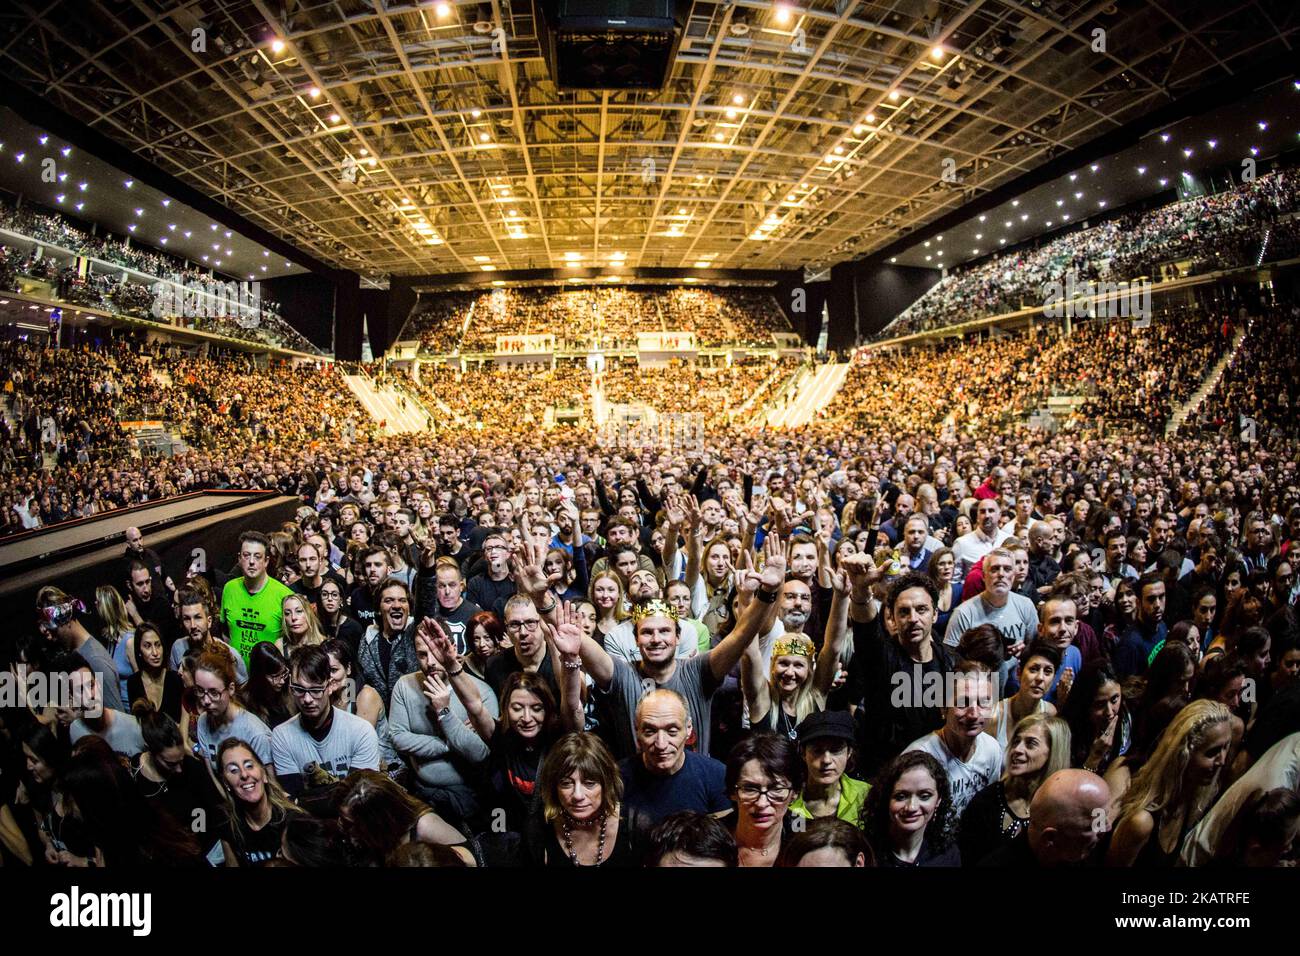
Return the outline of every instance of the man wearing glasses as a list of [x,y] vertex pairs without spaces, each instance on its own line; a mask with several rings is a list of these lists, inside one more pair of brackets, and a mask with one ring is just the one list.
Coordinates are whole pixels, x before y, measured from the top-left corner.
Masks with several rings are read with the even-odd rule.
[[376,731],[365,719],[333,706],[329,698],[328,687],[331,666],[328,655],[316,645],[297,648],[290,660],[291,677],[290,690],[298,709],[298,715],[274,728],[271,737],[271,752],[277,778],[289,794],[296,797],[302,792],[313,769],[318,768],[339,780],[355,769],[380,770],[380,751]]
[[503,618],[505,602],[516,593],[515,584],[510,574],[509,565],[510,550],[506,537],[498,533],[487,535],[483,542],[483,557],[487,567],[469,580],[467,590],[469,600],[481,608],[492,610]]
[[247,663],[252,647],[263,641],[275,642],[280,638],[282,618],[281,606],[283,599],[293,592],[285,585],[267,574],[268,538],[260,532],[246,531],[239,538],[239,564],[242,574],[226,583],[222,591],[221,614],[231,645]]
[[518,672],[535,673],[548,684],[558,700],[560,689],[540,626],[541,619],[533,600],[524,595],[514,595],[505,604],[505,628],[513,646],[512,653],[497,654],[489,658],[485,670],[485,677],[494,694],[499,696],[511,674]]

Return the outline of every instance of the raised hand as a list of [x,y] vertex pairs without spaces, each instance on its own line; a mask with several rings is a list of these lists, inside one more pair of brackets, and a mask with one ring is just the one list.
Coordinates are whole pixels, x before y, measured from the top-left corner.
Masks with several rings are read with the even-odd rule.
[[535,557],[536,547],[530,542],[526,541],[518,547],[509,559],[509,566],[515,581],[518,592],[535,598],[545,593],[550,586],[550,582],[544,570],[542,560]]
[[440,673],[436,672],[425,677],[422,687],[422,692],[435,713],[450,705],[451,691],[450,684],[444,680]]
[[458,659],[455,642],[449,637],[438,622],[430,617],[426,617],[417,625],[416,640],[422,643],[435,660],[445,668],[453,669]]
[[571,602],[563,602],[556,610],[557,623],[555,627],[546,626],[548,637],[561,655],[572,658],[580,655],[584,632],[576,610]]
[[688,515],[681,495],[672,495],[669,500],[666,513],[669,526],[672,531],[680,533],[686,523]]
[[871,555],[864,552],[859,552],[845,557],[840,561],[841,569],[848,574],[851,587],[856,588],[866,588],[877,582],[883,577],[884,569],[877,567]]
[[767,590],[772,590],[778,588],[785,582],[786,560],[783,545],[778,535],[773,533],[766,536],[763,545],[763,553],[764,561],[762,569],[759,574],[761,585]]

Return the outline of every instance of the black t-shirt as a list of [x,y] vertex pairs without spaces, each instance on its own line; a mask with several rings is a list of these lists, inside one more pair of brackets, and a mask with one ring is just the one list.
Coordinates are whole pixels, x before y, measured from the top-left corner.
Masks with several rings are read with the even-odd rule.
[[458,654],[463,656],[469,652],[470,638],[470,623],[473,616],[481,612],[481,608],[470,600],[462,600],[459,606],[454,611],[448,611],[435,601],[437,609],[435,618],[456,644]]
[[341,594],[348,592],[347,583],[341,576],[332,571],[328,571],[322,575],[321,585],[314,587],[308,586],[305,579],[300,579],[291,586],[292,591],[303,596],[312,604],[318,619],[322,618],[322,611],[320,603],[320,592],[326,580],[335,582],[338,586]]
[[364,629],[375,622],[376,614],[376,607],[374,599],[367,585],[361,585],[353,589],[349,601],[348,609],[351,616],[357,620]]
[[[495,694],[499,697],[510,675],[524,669],[513,651],[507,651],[495,655],[489,659],[485,668],[485,679]],[[560,688],[552,666],[549,653],[543,658],[536,675],[547,683],[558,702],[560,698]]]
[[649,773],[638,755],[626,758],[618,764],[624,784],[624,802],[628,807],[642,811],[655,825],[674,812],[687,810],[705,814],[718,813],[730,809],[732,805],[725,788],[725,765],[713,758],[687,750],[684,764],[677,773],[667,776]]
[[261,867],[280,855],[283,831],[289,812],[273,805],[271,819],[259,830],[253,831],[245,821],[242,814],[228,815],[219,836],[232,848],[240,867]]
[[466,597],[481,608],[490,610],[502,617],[504,604],[515,592],[515,586],[512,578],[508,576],[500,582],[494,581],[485,573],[471,577],[468,583]]

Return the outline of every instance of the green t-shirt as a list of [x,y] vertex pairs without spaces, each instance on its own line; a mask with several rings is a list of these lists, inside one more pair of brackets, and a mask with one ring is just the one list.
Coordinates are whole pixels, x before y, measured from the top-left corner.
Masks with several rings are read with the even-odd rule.
[[[836,811],[836,817],[861,828],[862,824],[860,817],[870,785],[845,775],[840,778],[840,795]],[[813,819],[805,804],[801,793],[791,804],[789,809],[792,814],[808,819]]]
[[244,578],[240,576],[226,583],[222,591],[221,616],[227,630],[229,642],[247,664],[252,647],[263,641],[274,642],[280,638],[282,619],[282,600],[292,592],[287,586],[275,579],[268,577],[266,584],[255,594],[249,594]]

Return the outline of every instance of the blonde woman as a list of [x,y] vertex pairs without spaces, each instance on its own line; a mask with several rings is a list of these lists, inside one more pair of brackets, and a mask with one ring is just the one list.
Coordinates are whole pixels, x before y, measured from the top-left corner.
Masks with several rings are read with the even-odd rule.
[[1120,803],[1117,820],[1106,859],[1107,865],[1156,868],[1173,866],[1185,835],[1196,825],[1219,792],[1221,771],[1227,760],[1232,738],[1231,713],[1226,706],[1214,700],[1196,700],[1184,707],[1162,733],[1150,758],[1137,773]]
[[1070,726],[1062,719],[1043,712],[1034,712],[1019,720],[1011,731],[1005,750],[1004,772],[1001,778],[972,797],[961,817],[959,843],[963,863],[973,866],[1008,842],[1015,839],[1028,826],[1030,804],[1039,786],[1056,771],[1070,767]]
[[103,625],[100,631],[101,640],[113,659],[118,677],[123,701],[127,701],[126,692],[127,680],[139,669],[135,649],[134,629],[129,619],[124,602],[116,588],[109,586],[101,586],[96,589],[96,608],[99,619]]
[[282,601],[282,613],[283,631],[282,636],[276,643],[277,648],[287,657],[296,649],[303,646],[322,644],[326,638],[321,628],[312,604],[301,595],[294,593],[285,596]]
[[833,572],[834,594],[828,616],[825,639],[820,653],[816,652],[813,642],[801,633],[786,633],[776,638],[772,648],[770,669],[765,674],[758,640],[750,642],[741,661],[741,681],[751,726],[754,730],[770,730],[791,740],[797,740],[796,728],[809,715],[823,710],[835,678],[843,645],[847,634],[848,574],[844,570]]
[[594,639],[603,647],[606,636],[628,616],[624,609],[625,595],[621,577],[614,570],[605,570],[593,576],[589,586],[589,600],[596,610],[597,615]]

